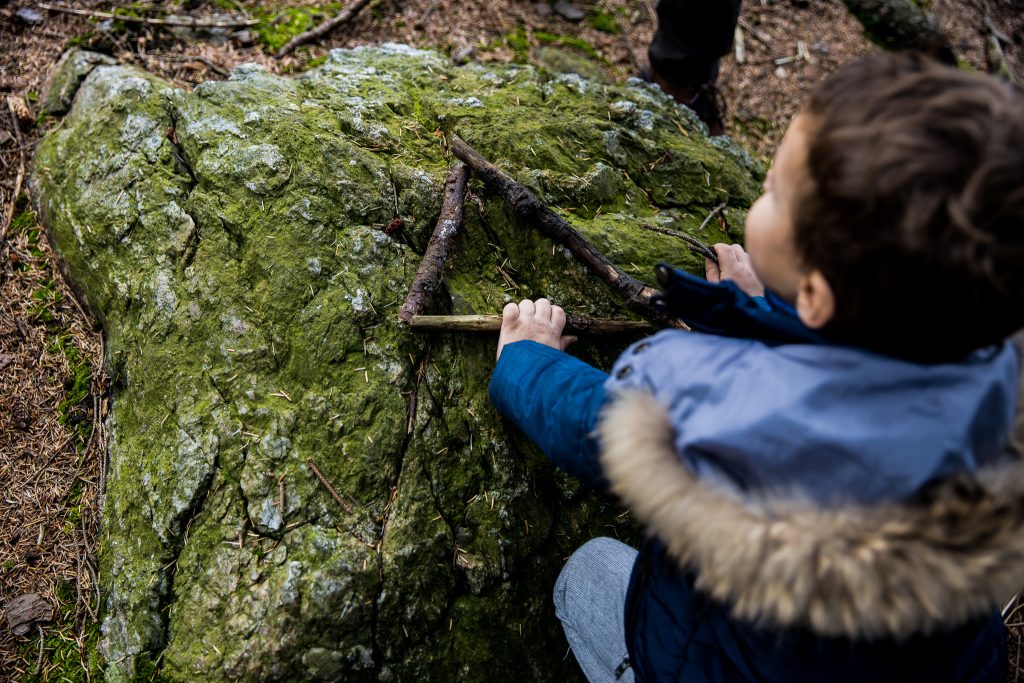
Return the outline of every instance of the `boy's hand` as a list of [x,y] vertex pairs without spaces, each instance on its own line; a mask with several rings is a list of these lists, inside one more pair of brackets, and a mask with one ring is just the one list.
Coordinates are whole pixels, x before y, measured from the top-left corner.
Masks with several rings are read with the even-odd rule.
[[528,299],[522,301],[518,304],[510,303],[504,307],[497,351],[498,359],[504,346],[515,341],[530,340],[564,351],[577,338],[573,336],[565,336],[561,334],[566,322],[565,313],[561,307],[552,305],[547,299],[541,298],[535,302]]
[[706,258],[706,279],[710,282],[718,282],[722,280],[731,280],[744,292],[752,296],[764,296],[764,287],[753,271],[750,258],[741,245],[718,243],[713,246],[719,260],[718,264]]

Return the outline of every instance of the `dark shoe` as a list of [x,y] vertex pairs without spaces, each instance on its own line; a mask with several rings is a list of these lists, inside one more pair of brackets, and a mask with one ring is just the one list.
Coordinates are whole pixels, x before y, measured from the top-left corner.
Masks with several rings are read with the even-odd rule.
[[697,87],[689,87],[673,85],[655,73],[645,69],[643,75],[644,79],[654,83],[679,103],[691,108],[708,127],[710,136],[720,136],[725,134],[725,130],[723,118],[725,110],[725,103],[713,82],[707,82]]

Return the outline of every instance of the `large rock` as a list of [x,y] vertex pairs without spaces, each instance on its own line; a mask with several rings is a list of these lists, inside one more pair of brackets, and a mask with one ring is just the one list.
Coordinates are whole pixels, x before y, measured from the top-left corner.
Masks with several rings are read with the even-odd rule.
[[[571,75],[552,77],[521,66],[453,66],[435,53],[389,46],[334,52],[323,66],[297,78],[277,77],[252,66],[186,93],[141,70],[83,54],[66,60],[59,101],[75,95],[69,115],[42,140],[35,158],[32,193],[78,290],[105,327],[114,398],[109,424],[109,470],[102,535],[103,643],[108,681],[156,673],[169,680],[565,680],[577,677],[548,598],[564,557],[594,534],[637,536],[620,511],[559,473],[493,410],[487,395],[495,338],[463,335],[416,336],[396,316],[439,211],[443,181],[451,162],[444,141],[457,133],[533,189],[619,264],[644,278],[658,259],[701,267],[678,241],[638,228],[642,222],[674,227],[710,241],[739,237],[744,209],[756,194],[756,169],[726,142],[708,143],[700,123],[649,85],[602,86]],[[546,294],[576,314],[625,316],[621,305],[564,251],[515,221],[501,201],[474,181],[464,230],[449,265],[438,311],[496,313],[509,300]],[[624,340],[581,343],[578,354],[606,367]],[[696,235],[703,218],[722,202],[727,229],[714,220]],[[311,471],[314,461],[342,498],[338,503]],[[389,235],[381,227],[402,218],[404,231]]]

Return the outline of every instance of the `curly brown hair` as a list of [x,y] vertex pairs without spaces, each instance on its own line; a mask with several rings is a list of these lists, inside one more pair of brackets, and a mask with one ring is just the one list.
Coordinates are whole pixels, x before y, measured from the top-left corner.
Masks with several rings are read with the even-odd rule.
[[806,179],[799,190],[794,229],[797,250],[806,265],[821,270],[836,297],[836,316],[824,332],[838,340],[918,362],[957,361],[973,350],[998,342],[1024,326],[1024,94],[1007,83],[983,74],[961,71],[915,54],[882,54],[861,59],[830,76],[817,89],[806,108],[810,123]]

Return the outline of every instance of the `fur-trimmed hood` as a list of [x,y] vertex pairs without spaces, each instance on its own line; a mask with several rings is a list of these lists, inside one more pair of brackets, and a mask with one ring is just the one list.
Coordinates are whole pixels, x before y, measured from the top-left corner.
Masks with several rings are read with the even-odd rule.
[[965,476],[956,476],[929,488],[913,501],[873,505],[853,504],[827,507],[798,497],[777,495],[751,496],[700,480],[680,460],[674,446],[674,431],[665,409],[646,392],[625,390],[605,409],[598,429],[603,469],[613,489],[653,535],[657,535],[681,566],[696,573],[696,587],[731,608],[735,617],[775,627],[805,627],[823,635],[857,638],[900,637],[963,623],[991,613],[1024,585],[1024,464],[1018,459]]

